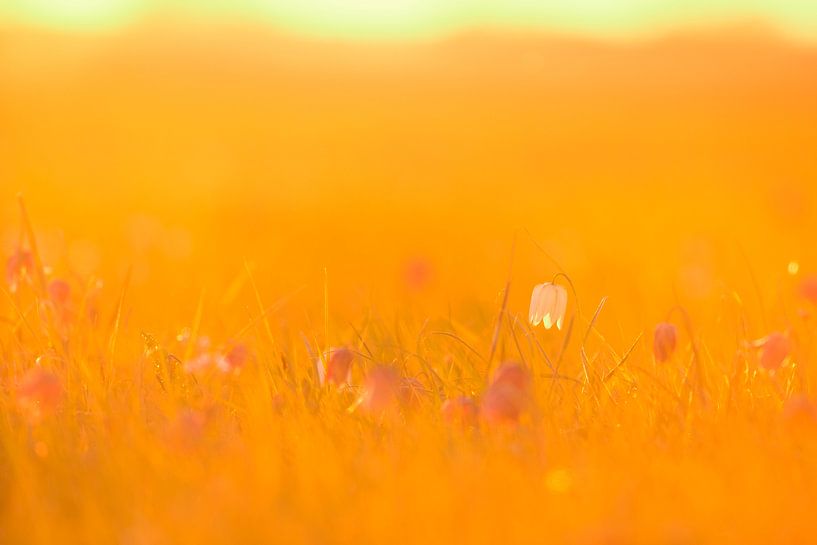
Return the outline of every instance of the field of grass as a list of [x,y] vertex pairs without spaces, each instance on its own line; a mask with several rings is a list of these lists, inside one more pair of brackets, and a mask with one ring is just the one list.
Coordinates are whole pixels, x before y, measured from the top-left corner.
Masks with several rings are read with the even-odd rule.
[[[0,250],[5,264],[0,300],[0,543],[156,545],[178,543],[555,543],[592,544],[810,543],[817,530],[817,184],[817,50],[749,31],[681,35],[635,43],[599,43],[563,37],[471,34],[426,43],[350,44],[276,36],[261,28],[192,26],[183,31],[156,23],[114,34],[64,34],[0,27]],[[568,306],[561,329],[529,323],[533,287],[549,281],[564,287]]]

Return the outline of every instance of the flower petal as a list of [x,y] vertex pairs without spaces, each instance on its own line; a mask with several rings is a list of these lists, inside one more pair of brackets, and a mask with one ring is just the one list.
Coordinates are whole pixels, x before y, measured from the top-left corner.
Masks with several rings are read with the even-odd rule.
[[566,312],[567,302],[567,292],[565,288],[561,286],[554,286],[555,291],[554,316],[558,330],[561,330]]
[[551,283],[544,283],[540,297],[539,314],[542,318],[546,329],[550,329],[553,324],[553,305],[555,301],[555,293],[553,289],[554,285]]
[[538,284],[533,288],[530,305],[529,316],[529,322],[534,326],[538,325],[541,321],[541,315],[539,312],[539,305],[541,298],[541,294],[544,284]]

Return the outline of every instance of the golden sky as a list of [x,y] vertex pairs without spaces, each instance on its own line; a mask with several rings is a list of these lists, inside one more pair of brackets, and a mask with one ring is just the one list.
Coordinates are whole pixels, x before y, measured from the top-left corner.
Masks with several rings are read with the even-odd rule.
[[171,14],[188,19],[250,18],[291,33],[343,38],[413,38],[433,36],[473,27],[512,28],[530,28],[608,37],[632,37],[679,27],[696,27],[750,22],[767,25],[797,39],[813,39],[817,34],[817,2],[809,0],[498,0],[5,0],[0,7],[0,20],[6,22],[94,30],[116,28],[145,18]]

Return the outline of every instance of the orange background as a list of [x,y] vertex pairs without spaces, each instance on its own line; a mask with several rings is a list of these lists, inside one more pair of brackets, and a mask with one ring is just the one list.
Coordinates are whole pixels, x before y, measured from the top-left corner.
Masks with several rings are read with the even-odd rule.
[[[242,271],[245,258],[256,263],[267,293],[285,293],[305,284],[320,301],[325,265],[341,310],[352,315],[374,297],[387,301],[401,286],[405,264],[419,261],[442,296],[425,298],[443,307],[470,298],[492,302],[506,279],[514,233],[525,227],[585,289],[589,306],[602,295],[612,295],[620,315],[668,308],[678,296],[689,305],[701,296],[718,298],[727,285],[755,305],[750,272],[765,286],[778,287],[789,259],[814,269],[817,109],[817,51],[744,29],[708,34],[684,34],[638,43],[598,43],[562,37],[476,33],[416,44],[318,42],[279,37],[261,28],[230,26],[173,27],[154,24],[111,35],[66,35],[6,28],[0,53],[0,170],[6,233],[3,249],[11,250],[18,234],[12,195],[24,191],[38,226],[47,233],[46,260],[64,268],[121,278],[130,264],[136,284],[162,291],[176,303],[192,306],[202,286],[225,286]],[[523,310],[530,286],[557,271],[523,232],[516,253],[514,305]],[[66,244],[79,241],[72,263]]]
[[[802,442],[777,424],[784,400],[814,384],[814,327],[794,289],[801,276],[817,271],[817,160],[817,51],[748,29],[682,34],[641,42],[595,42],[560,36],[474,33],[419,43],[353,43],[288,39],[251,26],[173,26],[156,23],[113,34],[62,34],[14,27],[0,31],[0,225],[3,256],[11,255],[21,235],[14,194],[24,192],[45,262],[78,293],[96,277],[104,279],[100,324],[77,320],[63,349],[71,357],[44,359],[66,385],[67,409],[35,431],[50,457],[31,453],[30,429],[10,417],[0,422],[15,473],[3,473],[3,522],[9,537],[143,543],[190,541],[416,541],[535,541],[542,526],[584,542],[718,542],[727,520],[736,535],[798,537],[812,524],[814,433]],[[545,419],[512,438],[450,436],[439,423],[436,397],[406,425],[380,428],[347,412],[349,399],[334,391],[312,408],[309,347],[357,343],[360,326],[381,363],[396,361],[416,342],[437,370],[476,369],[472,353],[432,330],[455,330],[485,355],[514,253],[508,314],[525,323],[531,288],[563,267],[575,284],[568,311],[582,310],[561,372],[581,377],[580,331],[603,295],[610,297],[596,325],[619,356],[644,332],[630,360],[609,385],[596,384],[596,399],[574,384],[536,381]],[[150,332],[176,351],[175,332],[192,324],[199,300],[204,304],[201,334],[223,344],[249,323],[256,326],[244,339],[255,357],[239,377],[214,375],[203,385],[213,418],[194,456],[166,441],[189,406],[171,403],[154,380],[139,332]],[[4,342],[3,398],[46,343],[61,344],[45,320],[31,336],[19,325]],[[675,361],[659,367],[650,353],[652,327],[677,303],[690,310],[693,335],[683,328]],[[760,372],[747,343],[776,330],[792,332],[795,363],[776,376]],[[245,270],[248,261],[265,306],[281,300],[265,336]],[[697,399],[685,376],[699,345],[708,399]],[[598,376],[611,370],[616,358],[594,336],[586,343]],[[451,376],[444,395],[481,392],[488,377]],[[555,355],[566,333],[539,330],[529,335]],[[272,375],[282,354],[292,358],[298,382]],[[112,326],[128,268],[131,272],[120,330]],[[496,360],[516,355],[511,335],[501,335]],[[523,347],[538,374],[546,369],[530,340]],[[272,387],[284,392],[284,412],[273,407]],[[323,324],[326,277],[330,320]]]

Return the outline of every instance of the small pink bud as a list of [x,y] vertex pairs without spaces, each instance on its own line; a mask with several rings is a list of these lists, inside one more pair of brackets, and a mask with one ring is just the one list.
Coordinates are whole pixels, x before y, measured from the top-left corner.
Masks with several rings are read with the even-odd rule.
[[518,423],[520,417],[529,410],[532,404],[532,382],[529,371],[519,363],[509,362],[501,365],[497,370],[491,383],[482,398],[480,406],[480,416],[488,425],[512,425]]
[[790,340],[783,334],[775,331],[763,339],[758,343],[760,348],[760,365],[767,370],[775,370],[780,368],[790,353]]
[[323,382],[338,385],[345,384],[349,384],[351,377],[351,366],[354,359],[354,353],[347,348],[331,348],[325,356],[326,364],[326,372]]
[[382,413],[395,410],[399,407],[401,382],[399,375],[393,368],[381,366],[371,370],[364,381],[363,393],[359,401],[359,405],[362,410],[371,413]]
[[656,361],[662,363],[666,361],[671,357],[675,350],[677,342],[677,329],[673,324],[666,322],[662,322],[655,327],[654,336],[653,352]]
[[222,370],[229,372],[237,372],[245,365],[248,358],[249,352],[245,345],[241,344],[235,344],[226,354],[223,358],[222,365],[227,368]]
[[63,393],[60,381],[56,375],[41,368],[35,367],[28,371],[18,384],[16,392],[18,405],[32,423],[36,423],[56,411],[61,401]]
[[216,358],[207,351],[196,356],[189,360],[184,362],[183,366],[184,372],[195,374],[202,373],[212,366],[217,364]]
[[6,266],[6,280],[12,293],[17,291],[22,280],[31,277],[34,270],[34,261],[31,253],[22,249],[18,249],[13,255],[8,258]]
[[403,274],[406,286],[415,291],[419,291],[428,286],[432,277],[432,268],[429,261],[423,258],[418,257],[411,260],[405,264]]
[[525,393],[529,393],[532,386],[531,375],[527,368],[516,362],[507,362],[500,365],[493,374],[492,385],[503,384],[511,386]]
[[67,281],[60,279],[55,279],[48,283],[49,296],[52,302],[59,307],[64,307],[69,302],[71,293],[71,288]]
[[817,305],[817,276],[812,275],[806,277],[801,280],[798,291],[803,298]]

